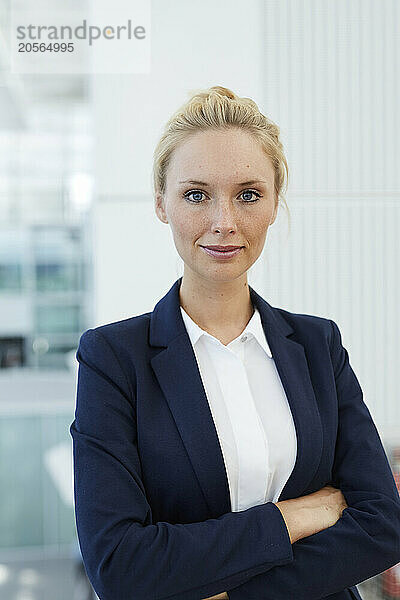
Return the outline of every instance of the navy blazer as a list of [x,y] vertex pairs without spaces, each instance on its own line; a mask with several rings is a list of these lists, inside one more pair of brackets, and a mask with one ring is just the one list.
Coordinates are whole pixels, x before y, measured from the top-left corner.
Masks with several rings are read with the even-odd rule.
[[338,600],[361,599],[356,585],[400,562],[400,500],[388,459],[352,368],[336,322],[322,317],[293,313],[270,305],[249,286],[252,303],[260,312],[262,324],[294,418],[298,442],[296,462],[278,500],[286,500],[314,492],[329,484],[341,489],[348,505],[335,525],[291,544],[282,513],[272,501],[232,513],[226,472],[220,444],[195,357],[180,311],[179,278],[152,311],[91,329],[81,335],[76,356],[79,364],[75,417],[69,428],[73,441],[75,514],[78,537],[87,575],[101,600],[200,600],[226,591],[231,600]]

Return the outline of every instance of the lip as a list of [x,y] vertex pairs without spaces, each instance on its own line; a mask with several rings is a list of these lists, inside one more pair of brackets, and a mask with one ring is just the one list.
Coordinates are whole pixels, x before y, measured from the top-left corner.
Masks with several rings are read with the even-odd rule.
[[[235,247],[229,246],[201,246],[202,249],[209,255],[216,258],[223,260],[228,260],[236,255],[244,248],[240,246],[233,246]],[[222,251],[217,249],[220,248],[233,248],[228,251]]]
[[224,251],[233,250],[240,248],[241,248],[241,246],[233,245],[210,245],[206,246],[201,246],[214,250],[220,250]]

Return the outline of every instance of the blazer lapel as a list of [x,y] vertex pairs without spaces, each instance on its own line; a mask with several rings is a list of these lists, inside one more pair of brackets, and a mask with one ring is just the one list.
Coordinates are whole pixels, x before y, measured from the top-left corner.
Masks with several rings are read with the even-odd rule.
[[288,336],[295,332],[278,310],[270,305],[249,286],[252,301],[259,309],[264,330],[272,355],[289,403],[293,417],[297,438],[297,454],[294,467],[280,494],[278,501],[298,497],[310,484],[316,472],[320,462],[323,446],[323,434],[321,418],[310,375],[303,345]]
[[[151,315],[149,341],[152,346],[163,348],[151,360],[151,364],[170,409],[211,514],[220,515],[231,511],[229,486],[221,447],[193,349],[180,312],[179,289],[182,276],[172,286],[168,292],[156,305]],[[296,462],[278,500],[282,500],[299,496],[311,481],[318,467],[322,451],[322,428],[318,408],[309,373],[303,346],[287,337],[295,331],[282,316],[249,286],[253,304],[259,309],[262,323],[272,354],[292,411],[298,441]]]

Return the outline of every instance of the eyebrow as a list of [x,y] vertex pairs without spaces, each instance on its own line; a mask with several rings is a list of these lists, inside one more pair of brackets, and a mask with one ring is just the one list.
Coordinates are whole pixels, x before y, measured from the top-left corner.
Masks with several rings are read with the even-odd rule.
[[[240,186],[247,185],[253,185],[259,183],[268,183],[267,181],[263,180],[249,180],[251,181],[240,182],[234,185]],[[188,183],[198,185],[207,186],[211,185],[207,183],[197,180],[184,180],[177,183],[181,184]]]

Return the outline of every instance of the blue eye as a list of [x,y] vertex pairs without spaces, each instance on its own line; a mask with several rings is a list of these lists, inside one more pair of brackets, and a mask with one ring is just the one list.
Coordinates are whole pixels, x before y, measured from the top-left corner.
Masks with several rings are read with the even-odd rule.
[[250,200],[245,200],[245,202],[254,202],[259,198],[261,197],[261,194],[253,190],[246,190],[241,194],[253,194],[257,197]]
[[[184,198],[187,198],[190,202],[195,203],[200,203],[203,201],[200,199],[190,199],[191,194],[192,195],[201,195],[205,194],[202,191],[198,190],[193,190],[189,191],[184,194]],[[256,198],[250,199],[243,199],[244,203],[249,203],[256,202],[261,196],[262,195],[253,190],[248,189],[248,190],[243,191],[242,194],[253,194],[257,197]]]
[[203,192],[196,190],[193,191],[185,192],[184,197],[189,199],[190,201],[196,203],[198,203],[202,200],[196,199],[198,200],[192,200],[188,197],[192,195],[192,194],[196,194],[199,195],[203,194]]

